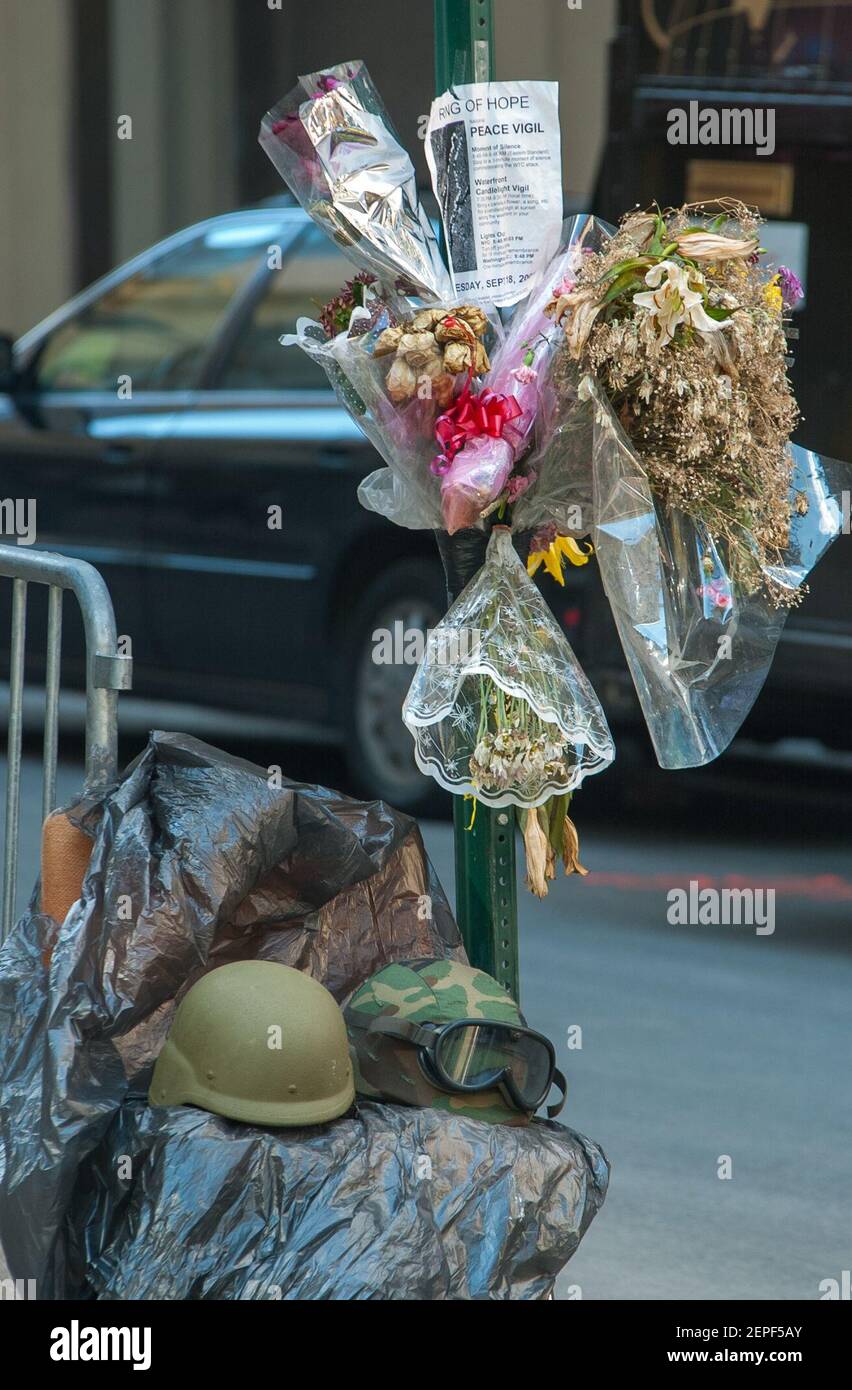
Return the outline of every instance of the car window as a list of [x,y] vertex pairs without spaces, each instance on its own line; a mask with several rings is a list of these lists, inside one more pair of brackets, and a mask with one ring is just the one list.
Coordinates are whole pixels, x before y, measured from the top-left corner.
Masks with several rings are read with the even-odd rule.
[[256,221],[234,220],[211,225],[190,240],[165,251],[140,270],[106,292],[53,332],[39,355],[35,370],[36,387],[41,391],[116,390],[119,377],[129,376],[134,391],[189,389],[194,386],[213,335],[234,294],[259,267],[270,243],[282,241],[282,226],[267,217]]
[[318,318],[319,307],[338,293],[344,282],[354,273],[351,265],[320,228],[309,224],[280,269],[271,273],[264,292],[237,338],[217,384],[221,389],[246,390],[315,389],[329,386],[323,369],[296,346],[283,348],[278,340],[283,333],[294,332],[298,317]]

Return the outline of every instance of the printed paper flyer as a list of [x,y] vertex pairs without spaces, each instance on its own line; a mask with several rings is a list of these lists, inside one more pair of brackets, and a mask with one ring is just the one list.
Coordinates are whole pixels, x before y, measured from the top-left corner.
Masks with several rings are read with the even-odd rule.
[[505,306],[514,304],[524,297],[530,276],[557,249],[562,218],[562,193],[558,83],[530,81],[463,84],[433,101],[427,133],[426,150],[434,190],[440,205],[456,294]]

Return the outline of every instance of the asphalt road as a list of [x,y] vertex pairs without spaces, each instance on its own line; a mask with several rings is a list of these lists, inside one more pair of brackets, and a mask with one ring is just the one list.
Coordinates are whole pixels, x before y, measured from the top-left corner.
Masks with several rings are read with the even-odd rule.
[[[707,770],[660,784],[652,775],[629,778],[630,796],[615,784],[577,799],[576,809],[588,879],[558,879],[542,904],[520,889],[522,1004],[531,1024],[554,1038],[570,1085],[564,1121],[602,1144],[614,1167],[608,1200],[558,1284],[557,1297],[593,1299],[818,1299],[821,1282],[852,1268],[852,1081],[850,1077],[850,1002],[852,998],[852,855],[849,848],[852,778],[847,770],[745,766],[734,773]],[[761,936],[749,926],[677,926],[667,922],[667,892],[692,880],[708,885],[746,884],[775,890],[775,931]],[[38,872],[38,759],[28,756],[24,766],[20,901]],[[448,893],[453,887],[451,827],[437,820],[423,826],[428,848]],[[78,791],[81,769],[74,759],[59,766],[60,801]],[[580,1025],[583,1047],[568,1049],[566,1039]],[[258,750],[234,748],[267,763]],[[324,766],[316,780],[332,780]]]
[[[758,936],[748,927],[669,926],[664,881],[676,886],[700,875],[716,882],[734,873],[764,884],[839,871],[834,852],[780,844],[760,850],[687,832],[665,839],[648,826],[641,832],[611,834],[592,828],[583,837],[583,859],[591,870],[634,876],[623,888],[575,878],[556,882],[544,903],[523,894],[520,905],[522,1005],[531,1025],[553,1037],[569,1082],[569,1099],[561,1120],[600,1142],[613,1165],[607,1200],[558,1284],[557,1296],[593,1299],[814,1299],[821,1281],[852,1267],[850,1016],[852,993],[852,877],[846,851],[846,900],[824,901],[777,890],[775,935]],[[426,842],[443,882],[452,883],[451,837],[446,826],[429,826]],[[568,1030],[580,1024],[583,1048],[567,1050]],[[730,1179],[718,1176],[725,1154],[730,1158]]]

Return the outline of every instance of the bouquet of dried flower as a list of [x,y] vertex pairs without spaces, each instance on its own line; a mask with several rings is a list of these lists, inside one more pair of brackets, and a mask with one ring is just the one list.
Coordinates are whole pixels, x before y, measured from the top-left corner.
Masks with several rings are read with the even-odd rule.
[[[362,504],[403,525],[456,532],[473,528],[485,529],[494,514],[504,520],[537,478],[528,457],[544,402],[548,365],[563,336],[545,312],[553,283],[567,284],[584,253],[584,239],[595,219],[575,218],[567,224],[564,242],[556,257],[532,283],[526,302],[518,309],[504,337],[498,314],[479,305],[425,306],[400,315],[376,282],[369,289],[384,313],[353,311],[348,326],[334,341],[333,354],[340,380],[331,379],[347,409],[352,394],[382,436],[381,452],[390,467],[371,474],[358,489]],[[300,320],[300,334],[281,338],[314,353],[317,327]]]
[[[801,600],[775,581],[773,571],[789,545],[791,503],[789,486],[793,466],[787,443],[799,416],[786,371],[786,322],[802,288],[789,270],[769,274],[760,261],[759,217],[740,203],[726,201],[712,221],[694,207],[628,214],[606,246],[584,260],[572,285],[555,294],[545,310],[566,332],[562,353],[594,376],[640,458],[655,499],[702,524],[726,558],[728,578],[743,593],[752,594],[763,584],[778,607]],[[704,564],[711,582],[714,564],[709,553]]]
[[411,529],[443,527],[439,481],[432,466],[438,444],[438,422],[460,397],[467,401],[490,366],[488,349],[503,336],[498,316],[472,304],[416,308],[404,306],[374,277],[361,274],[320,310],[318,320],[299,319],[295,334],[282,335],[282,345],[297,345],[322,364],[341,403],[373,442],[388,466],[368,476],[358,492],[364,505]]
[[547,313],[564,330],[564,344],[552,357],[538,449],[530,461],[540,480],[514,511],[516,526],[554,522],[567,534],[592,536],[606,592],[659,761],[666,768],[699,765],[719,755],[739,729],[767,675],[787,610],[802,600],[807,574],[841,529],[844,467],[789,442],[798,414],[785,367],[789,314],[802,289],[792,272],[763,267],[758,216],[741,204],[722,199],[716,210],[681,209],[629,213],[611,236],[599,225],[572,283],[555,286]]

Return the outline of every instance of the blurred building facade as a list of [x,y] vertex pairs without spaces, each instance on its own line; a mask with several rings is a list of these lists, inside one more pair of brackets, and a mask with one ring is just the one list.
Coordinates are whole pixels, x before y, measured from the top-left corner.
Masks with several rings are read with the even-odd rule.
[[[428,179],[419,131],[433,93],[432,0],[376,0],[353,6],[337,0],[39,0],[2,0],[0,7],[0,330],[21,333],[95,276],[185,224],[281,190],[280,181],[256,142],[260,116],[305,72],[346,58],[363,57],[426,184]],[[590,198],[605,140],[608,46],[614,32],[614,0],[495,0],[497,76],[560,80],[566,196],[575,204]]]

